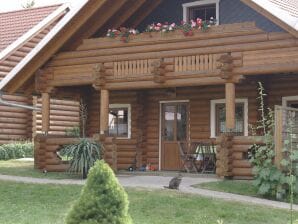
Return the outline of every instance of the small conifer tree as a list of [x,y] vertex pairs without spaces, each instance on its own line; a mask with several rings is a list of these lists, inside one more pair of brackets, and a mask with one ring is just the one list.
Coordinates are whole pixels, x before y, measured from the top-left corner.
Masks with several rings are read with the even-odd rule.
[[80,196],[79,200],[75,203],[73,207],[69,213],[66,219],[66,224],[132,224],[132,220],[128,212],[128,208],[129,204],[127,195],[124,189],[119,183],[110,167],[102,160],[96,162],[94,166],[91,169],[88,176],[86,184],[83,189]]

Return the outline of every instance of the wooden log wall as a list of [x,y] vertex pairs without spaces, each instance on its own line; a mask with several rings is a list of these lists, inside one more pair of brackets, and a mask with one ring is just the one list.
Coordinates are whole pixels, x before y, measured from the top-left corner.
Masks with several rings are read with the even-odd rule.
[[[216,99],[225,99],[224,86],[208,86],[204,87],[176,88],[176,94],[170,97],[166,90],[158,90],[147,92],[147,109],[146,111],[147,115],[146,146],[147,162],[149,162],[158,168],[159,142],[159,118],[160,114],[159,101],[189,100],[190,108],[190,139],[194,141],[210,140],[210,101]],[[246,84],[236,85],[236,98],[248,98],[248,124],[255,124],[258,116],[258,113],[256,109],[256,100],[257,92],[255,83]]]
[[64,138],[60,136],[53,136],[49,135],[37,134],[34,138],[34,143],[35,149],[34,153],[35,162],[35,166],[36,168],[46,170],[50,172],[62,172],[67,170],[69,166],[68,164],[63,162],[58,156],[57,153],[61,148],[64,145],[76,143],[79,140],[76,138]]
[[248,152],[251,147],[255,144],[262,144],[262,137],[255,137],[233,136],[229,136],[223,135],[218,137],[216,141],[217,147],[217,157],[216,168],[217,166],[216,172],[218,176],[223,177],[230,177],[236,179],[252,179],[253,177],[252,168],[251,164],[248,159]]
[[[65,100],[51,99],[50,104],[50,123],[49,134],[54,135],[65,135],[65,130],[70,130],[75,127],[80,127],[79,108],[79,102],[74,100]],[[35,111],[33,114],[33,135],[40,134],[42,128],[41,123],[42,125],[42,116],[40,111]],[[33,101],[36,107],[41,107],[41,99],[34,97]]]
[[[137,96],[138,93],[135,91],[115,91],[110,93],[110,104],[131,104],[131,116],[132,120],[131,125],[131,139],[116,139],[117,153],[117,169],[126,169],[131,166],[134,162],[137,155],[138,147],[142,147],[138,143],[138,133],[137,120],[139,115],[139,111]],[[87,132],[88,136],[92,136],[99,133],[100,119],[100,114],[99,110],[100,104],[100,92],[92,89],[89,93],[88,101],[88,111]]]
[[[32,138],[32,111],[24,109],[6,106],[0,104],[0,144],[4,144],[13,141],[26,140]],[[10,95],[2,95],[3,100],[13,103],[27,105],[27,104],[32,105],[32,100],[29,98],[24,96]]]

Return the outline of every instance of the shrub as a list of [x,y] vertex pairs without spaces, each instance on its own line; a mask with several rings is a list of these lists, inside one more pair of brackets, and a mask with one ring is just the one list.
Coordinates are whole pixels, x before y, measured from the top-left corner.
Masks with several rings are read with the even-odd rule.
[[0,160],[6,160],[13,159],[24,158],[28,157],[32,158],[33,156],[34,147],[32,142],[16,142],[12,143],[6,144],[0,146]]
[[70,166],[69,171],[74,173],[78,173],[82,174],[83,178],[86,178],[89,170],[94,164],[96,160],[100,159],[102,154],[103,149],[102,145],[95,142],[86,138],[82,138],[79,143],[69,145],[65,146],[60,150],[59,155],[63,157],[66,157],[66,160],[70,159]]
[[66,218],[66,223],[69,224],[131,224],[132,222],[131,218],[128,213],[128,208],[129,204],[127,195],[124,189],[119,183],[110,167],[102,159],[101,161],[97,161],[90,171],[86,184],[83,189],[80,197],[78,201],[76,202]]

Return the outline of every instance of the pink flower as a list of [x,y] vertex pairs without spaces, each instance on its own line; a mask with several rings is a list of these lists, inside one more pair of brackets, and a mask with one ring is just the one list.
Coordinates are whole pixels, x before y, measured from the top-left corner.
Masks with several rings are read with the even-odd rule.
[[193,28],[197,26],[197,23],[193,20],[191,20],[191,27]]
[[172,28],[176,26],[176,25],[177,24],[173,23],[170,25]]
[[202,24],[202,19],[199,18],[198,17],[196,22],[198,26],[201,26]]
[[163,25],[161,23],[157,23],[156,26],[161,27]]
[[158,31],[161,29],[159,26],[155,26],[155,30]]

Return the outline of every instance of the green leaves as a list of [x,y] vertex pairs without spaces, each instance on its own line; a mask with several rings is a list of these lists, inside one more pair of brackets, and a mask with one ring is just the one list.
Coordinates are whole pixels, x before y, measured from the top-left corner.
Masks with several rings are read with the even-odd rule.
[[67,224],[126,224],[131,224],[132,220],[128,213],[128,208],[129,204],[127,195],[124,189],[119,183],[110,167],[102,160],[96,161],[95,165],[91,168],[86,184],[82,190],[81,195],[78,201],[77,201],[68,215],[66,221]]
[[68,145],[62,148],[59,152],[61,156],[65,156],[70,159],[70,166],[69,170],[70,172],[79,173],[83,174],[88,172],[89,169],[93,166],[96,161],[96,160],[101,159],[101,157],[103,150],[103,146],[91,140],[84,138],[82,138],[79,143],[75,144]]

